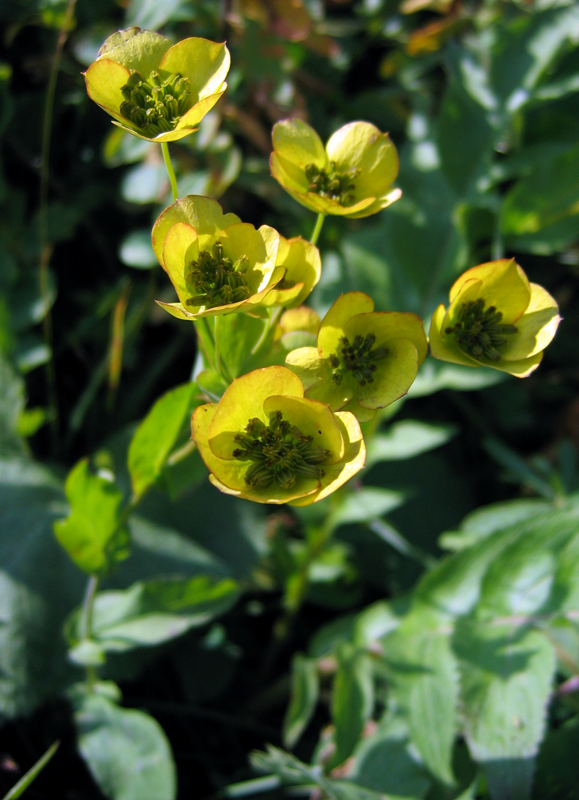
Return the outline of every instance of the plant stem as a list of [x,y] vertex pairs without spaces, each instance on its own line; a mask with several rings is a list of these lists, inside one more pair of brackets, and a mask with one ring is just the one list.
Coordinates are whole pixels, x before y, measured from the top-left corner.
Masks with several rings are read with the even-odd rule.
[[312,233],[311,240],[310,240],[313,245],[316,245],[325,220],[325,216],[323,213],[319,213],[316,222],[314,229]]
[[215,363],[216,369],[220,376],[222,377],[226,384],[230,384],[232,380],[220,356],[219,343],[219,328],[221,316],[217,315],[214,322],[214,336],[215,358]]
[[165,164],[168,174],[171,186],[173,199],[174,203],[178,198],[178,191],[176,178],[170,157],[168,145],[166,142],[162,142],[161,147]]
[[62,53],[71,24],[76,0],[69,0],[63,23],[60,29],[48,85],[45,103],[42,128],[40,176],[39,225],[40,262],[39,269],[39,282],[42,301],[46,311],[42,321],[44,340],[50,354],[47,368],[48,397],[50,409],[50,424],[53,452],[57,450],[59,443],[59,416],[56,383],[56,373],[53,352],[53,339],[52,320],[49,299],[49,264],[53,247],[47,242],[47,215],[50,151],[52,118],[56,86]]
[[99,579],[96,575],[91,575],[88,581],[82,606],[81,617],[81,637],[84,639],[90,639],[92,635],[92,616],[95,596],[99,585]]

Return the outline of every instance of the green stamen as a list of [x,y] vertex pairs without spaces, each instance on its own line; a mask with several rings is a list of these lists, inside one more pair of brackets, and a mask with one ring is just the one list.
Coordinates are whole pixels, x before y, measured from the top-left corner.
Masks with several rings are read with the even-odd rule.
[[223,255],[223,245],[218,241],[214,246],[212,255],[207,251],[201,251],[197,260],[190,262],[190,272],[186,276],[187,283],[192,287],[193,296],[186,300],[187,305],[212,308],[245,300],[252,295],[245,275],[248,265],[247,256],[241,256],[234,262]]
[[373,382],[373,374],[377,368],[374,362],[384,359],[389,353],[388,348],[381,346],[374,348],[376,337],[373,333],[365,336],[357,335],[351,345],[348,337],[341,337],[340,342],[340,356],[334,354],[329,357],[330,365],[333,369],[332,378],[333,382],[339,385],[346,373],[351,373],[361,386]]
[[271,413],[268,426],[256,418],[249,420],[244,433],[240,433],[235,436],[235,440],[240,446],[233,451],[232,455],[238,460],[251,462],[245,476],[246,484],[259,488],[267,488],[274,483],[284,489],[291,489],[301,477],[319,479],[325,474],[319,465],[325,463],[331,455],[330,451],[314,445],[312,436],[303,434],[297,427],[284,420],[281,411]]
[[189,80],[178,73],[171,74],[163,80],[157,71],[152,71],[146,80],[137,70],[131,70],[127,83],[121,89],[124,99],[120,107],[120,114],[151,137],[159,133],[174,130],[184,113],[189,110],[192,104],[192,90]]
[[329,170],[320,169],[313,163],[307,165],[305,169],[306,176],[309,183],[308,190],[321,196],[337,201],[344,206],[351,204],[355,198],[354,194],[355,186],[353,182],[360,173],[360,169],[351,169],[344,173],[338,172],[336,168],[336,162],[331,161]]
[[453,334],[460,350],[478,360],[485,358],[496,363],[501,358],[499,350],[507,344],[508,340],[505,336],[518,332],[516,326],[511,324],[501,324],[503,314],[497,311],[495,306],[491,306],[485,310],[485,301],[481,297],[477,300],[462,304],[456,324],[445,329],[445,334]]

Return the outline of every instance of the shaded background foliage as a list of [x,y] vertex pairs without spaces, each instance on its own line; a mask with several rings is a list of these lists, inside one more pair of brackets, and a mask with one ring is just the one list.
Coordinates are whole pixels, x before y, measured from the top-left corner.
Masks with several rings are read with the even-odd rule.
[[[143,708],[161,724],[174,752],[180,796],[206,796],[253,776],[248,753],[267,744],[294,749],[301,762],[279,749],[253,759],[267,782],[229,790],[231,797],[266,791],[280,797],[280,785],[316,785],[329,797],[468,798],[575,798],[579,655],[577,456],[579,441],[577,272],[579,264],[579,18],[576,4],[538,0],[531,3],[362,0],[90,1],[33,0],[3,3],[0,66],[0,492],[4,519],[0,539],[0,705],[3,790],[58,737],[64,745],[28,794],[74,798],[175,797],[167,741],[152,718],[126,708]],[[427,319],[457,275],[470,266],[508,254],[559,300],[564,321],[539,370],[525,381],[427,360],[407,399],[384,411],[369,442],[369,461],[357,490],[297,513],[263,508],[221,495],[211,487],[195,453],[159,467],[151,490],[130,522],[134,550],[104,584],[105,591],[133,591],[131,613],[143,623],[123,653],[105,620],[96,637],[109,656],[100,677],[119,682],[124,693],[87,697],[78,687],[63,695],[83,674],[67,657],[62,623],[83,599],[84,579],[53,538],[53,522],[68,513],[63,479],[81,457],[117,481],[119,496],[131,495],[127,453],[137,425],[161,394],[190,381],[196,357],[194,332],[155,307],[153,299],[174,299],[150,247],[150,226],[171,197],[159,149],[112,128],[106,115],[88,100],[81,75],[108,34],[130,24],[161,31],[174,41],[192,35],[227,41],[233,57],[228,92],[193,136],[171,146],[181,194],[209,194],[246,221],[309,238],[314,220],[269,177],[270,128],[277,119],[302,115],[326,138],[348,120],[365,119],[389,132],[400,152],[402,200],[368,221],[327,220],[321,238],[323,277],[309,301],[322,314],[342,290],[367,290],[380,310],[414,311]],[[168,614],[147,580],[178,574],[192,592],[221,587],[201,616],[198,599],[171,617],[182,637],[150,639],[151,621],[141,597]],[[50,158],[42,163],[45,104],[60,35],[63,46],[53,104],[49,109]],[[171,451],[187,442],[186,408],[173,416]],[[292,607],[294,586],[307,575],[306,602]],[[326,546],[316,549],[316,535],[324,524],[335,532]],[[76,647],[74,620],[67,623],[68,647]],[[138,757],[146,765],[138,776],[131,768]]]

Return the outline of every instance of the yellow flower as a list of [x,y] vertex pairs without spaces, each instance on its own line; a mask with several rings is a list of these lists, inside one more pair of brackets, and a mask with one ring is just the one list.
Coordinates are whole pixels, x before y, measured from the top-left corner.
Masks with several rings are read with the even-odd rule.
[[441,304],[433,314],[430,331],[430,348],[433,356],[441,360],[477,367],[482,365],[492,367],[521,378],[526,377],[539,366],[545,348],[553,339],[560,320],[557,303],[542,286],[529,282],[521,267],[512,259],[501,259],[471,268],[456,281],[450,291],[450,305],[448,310]]
[[294,199],[314,212],[360,218],[374,214],[400,198],[401,190],[390,188],[400,169],[397,152],[388,135],[382,133],[373,125],[367,122],[352,122],[342,127],[331,136],[325,148],[317,133],[305,121],[296,118],[277,122],[273,129],[273,151],[270,161],[272,175]]
[[303,387],[298,377],[285,367],[273,366],[253,371],[233,381],[218,404],[209,404],[198,407],[192,416],[192,436],[210,473],[210,481],[223,492],[262,503],[306,505],[319,501],[336,490],[363,467],[365,459],[365,447],[359,424],[353,415],[347,412],[333,413],[327,405],[304,398]]
[[420,318],[410,313],[373,312],[374,304],[369,296],[361,292],[348,292],[337,299],[321,323],[318,334],[317,347],[301,347],[291,352],[286,359],[286,365],[297,373],[304,385],[306,396],[328,403],[333,410],[349,410],[362,422],[372,419],[378,409],[389,405],[407,392],[416,377],[417,371],[427,352],[427,343]]
[[317,247],[300,237],[295,237],[290,239],[280,236],[280,241],[276,265],[285,268],[285,274],[283,278],[264,300],[264,304],[270,306],[281,306],[292,309],[302,304],[319,280],[321,275],[321,259]]
[[220,205],[211,199],[197,196],[188,196],[180,199],[163,211],[155,223],[152,233],[153,250],[172,281],[180,302],[173,303],[157,302],[176,318],[191,320],[210,315],[220,315],[240,311],[255,313],[267,294],[284,277],[285,267],[275,267],[280,235],[270,226],[263,226],[256,230],[253,225],[241,222],[235,214],[224,214]]
[[111,34],[99,50],[97,60],[86,70],[85,77],[88,96],[114,118],[114,124],[142,139],[159,142],[175,141],[192,133],[198,124],[219,99],[227,87],[225,80],[230,64],[230,57],[226,45],[199,38],[188,38],[172,46],[166,38],[156,33],[134,27]]

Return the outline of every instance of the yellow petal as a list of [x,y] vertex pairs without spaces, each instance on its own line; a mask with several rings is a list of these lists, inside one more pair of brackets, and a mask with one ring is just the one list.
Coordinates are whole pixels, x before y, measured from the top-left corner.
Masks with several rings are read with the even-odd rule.
[[364,336],[373,333],[377,338],[374,347],[384,345],[388,346],[388,342],[392,339],[407,339],[413,343],[418,355],[418,365],[422,364],[426,356],[428,347],[422,321],[418,316],[412,313],[400,312],[371,312],[357,315],[346,321],[344,329],[346,335],[352,342],[352,337],[358,334]]
[[497,362],[485,362],[485,366],[487,365],[493,368],[510,374],[515,377],[522,378],[528,377],[538,366],[541,361],[544,353],[540,352],[528,358],[517,360],[508,361],[502,359]]
[[415,380],[418,368],[418,355],[414,343],[405,338],[389,340],[387,344],[389,352],[384,359],[376,362],[376,368],[373,381],[364,386],[358,385],[355,389],[355,396],[362,407],[373,409],[386,407],[407,393],[410,387]]
[[181,118],[174,130],[160,135],[155,139],[172,134],[176,135],[169,139],[163,139],[166,141],[174,141],[192,132],[197,129],[196,127],[210,110],[214,107],[225,91],[228,85],[224,83],[220,91],[202,98],[189,109]]
[[544,350],[554,337],[560,320],[557,303],[544,288],[536,284],[530,284],[531,292],[531,299],[528,307],[524,314],[516,323],[517,333],[505,336],[507,344],[500,349],[501,359],[510,361],[528,358]]
[[109,114],[121,122],[123,127],[131,132],[135,130],[131,123],[120,114],[120,106],[124,99],[121,89],[127,82],[129,75],[129,70],[115,61],[105,58],[94,62],[87,70],[84,76],[89,97]]
[[446,326],[446,310],[442,304],[437,307],[432,317],[429,338],[431,352],[432,356],[440,360],[475,367],[480,367],[479,363],[462,352],[458,347],[453,336],[443,333]]
[[203,38],[191,37],[179,42],[171,47],[162,58],[160,68],[171,73],[179,73],[189,79],[194,95],[196,99],[222,93],[222,86],[229,70],[230,64],[230,55],[225,43],[216,43]]
[[317,313],[312,309],[306,306],[299,306],[283,313],[278,324],[279,335],[296,331],[302,331],[317,334],[320,324],[320,319]]
[[346,323],[352,316],[373,311],[374,307],[374,302],[368,295],[362,292],[355,291],[341,294],[329,309],[321,324],[318,337],[318,349],[321,356],[326,358],[339,351],[340,340],[344,335],[344,327]]
[[183,138],[196,131],[198,128],[188,128],[180,130],[175,129],[171,131],[160,133],[154,136],[148,136],[143,133],[141,129],[127,127],[131,124],[125,119],[122,123],[114,119],[112,124],[130,133],[136,137],[148,142],[157,143],[176,141]]
[[344,443],[340,427],[333,413],[327,405],[314,400],[296,397],[278,396],[270,396],[264,402],[263,407],[265,412],[268,416],[276,411],[283,413],[283,418],[296,427],[306,436],[312,436],[312,445],[330,451],[327,464],[335,464],[341,461],[344,455]]
[[398,188],[396,188],[381,197],[376,198],[373,203],[358,213],[352,213],[348,215],[349,218],[354,219],[364,218],[374,214],[386,208],[399,199],[402,195],[402,191]]
[[371,421],[375,416],[378,410],[374,408],[366,408],[360,404],[356,398],[352,396],[352,399],[343,407],[342,411],[346,411],[353,414],[355,416],[359,423],[363,423]]
[[360,169],[360,174],[352,181],[355,187],[354,194],[356,201],[369,197],[377,198],[385,194],[398,174],[399,164],[397,152],[387,133],[382,133],[373,125],[367,122],[353,122],[344,126],[334,133],[328,142],[326,148],[329,160],[336,162],[338,171],[343,172],[353,168]]
[[290,503],[295,499],[305,497],[315,493],[318,489],[320,484],[317,479],[302,479],[299,483],[299,488],[283,489],[276,484],[264,489],[260,489],[246,485],[240,490],[231,489],[221,482],[214,474],[210,474],[209,479],[212,484],[221,491],[226,494],[265,504],[274,504],[279,505]]
[[273,148],[276,155],[296,166],[305,174],[306,167],[310,164],[314,164],[319,168],[324,170],[327,165],[326,152],[322,142],[315,130],[302,120],[295,118],[279,121],[274,125],[272,133]]
[[170,41],[156,32],[141,29],[137,27],[132,27],[114,33],[108,37],[99,50],[98,60],[105,58],[112,60],[130,69],[134,69],[140,72],[146,80],[152,70],[157,70],[164,55],[171,46]]
[[325,473],[321,480],[321,488],[317,491],[308,496],[291,502],[290,505],[302,506],[317,502],[335,491],[358,472],[364,466],[366,455],[366,450],[360,426],[354,415],[348,412],[336,412],[335,416],[338,420],[345,445],[344,457],[341,463],[324,468]]
[[190,270],[190,263],[199,257],[199,245],[196,231],[193,227],[185,223],[177,223],[170,230],[165,239],[162,265],[167,272],[182,304],[187,307],[186,301],[192,295],[187,287],[186,276]]
[[310,293],[321,277],[321,260],[318,248],[314,245],[300,237],[295,237],[288,240],[280,236],[280,248],[277,256],[276,265],[285,267],[284,285],[289,286],[301,284],[301,290],[291,298],[284,298],[284,305],[288,305],[286,301],[291,300],[291,307],[299,306]]
[[290,370],[284,367],[273,366],[252,371],[233,381],[222,397],[217,411],[213,419],[209,436],[211,448],[216,455],[222,458],[234,458],[231,454],[235,447],[233,443],[234,435],[245,429],[249,421],[255,417],[267,424],[269,420],[263,409],[263,404],[266,398],[272,395],[285,395],[303,397],[303,387],[298,377]]
[[154,301],[170,314],[178,319],[191,320],[195,319],[195,315],[186,310],[181,303],[168,303],[158,300]]
[[455,301],[468,282],[473,280],[482,282],[478,296],[470,296],[469,300],[481,298],[485,300],[486,307],[495,306],[503,315],[503,323],[515,324],[525,311],[530,301],[530,285],[524,272],[513,259],[501,259],[501,260],[485,263],[470,269],[457,279],[450,291],[450,298],[451,302]]
[[202,196],[189,195],[178,200],[162,212],[156,221],[152,233],[152,245],[158,260],[162,265],[162,254],[165,237],[173,225],[179,222],[183,222],[192,226],[197,232],[200,242],[200,249],[206,248],[207,243],[211,244],[217,240],[224,228],[242,221],[233,213],[224,214],[220,205],[214,200]]
[[241,256],[246,256],[248,264],[245,276],[253,295],[268,285],[270,277],[274,269],[280,235],[272,228],[265,226],[256,231],[253,225],[246,223],[236,223],[223,231],[220,238],[225,256],[233,261],[237,260]]

